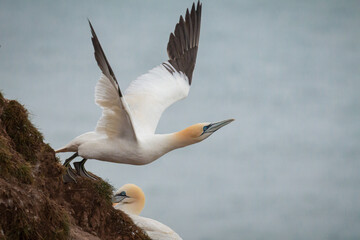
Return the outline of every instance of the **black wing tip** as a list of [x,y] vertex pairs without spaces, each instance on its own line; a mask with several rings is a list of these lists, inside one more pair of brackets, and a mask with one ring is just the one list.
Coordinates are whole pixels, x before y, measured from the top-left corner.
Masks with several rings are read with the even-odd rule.
[[119,96],[122,97],[122,93],[119,86],[114,73],[108,61],[100,43],[98,39],[94,29],[89,19],[88,20],[90,27],[92,36],[91,38],[94,49],[94,54],[97,64],[102,72],[112,83],[113,84],[115,84],[114,87],[117,88]]
[[191,14],[193,11],[196,12],[197,14],[201,13],[202,6],[202,2],[201,4],[200,0],[198,0],[197,4],[195,6],[195,2],[193,2],[193,4],[191,8]]
[[92,35],[94,38],[94,33],[96,36],[94,29],[90,20],[89,19],[88,17],[87,20],[89,24]]
[[[195,66],[199,40],[200,31],[201,15],[202,3],[198,0],[197,4],[193,3],[190,12],[188,7],[186,10],[185,17],[181,15],[177,24],[176,24],[174,32],[170,34],[167,49],[168,54],[169,58],[169,62],[173,67],[176,71],[184,73],[187,77],[191,86],[193,70]],[[166,69],[171,73],[174,73],[168,69]]]

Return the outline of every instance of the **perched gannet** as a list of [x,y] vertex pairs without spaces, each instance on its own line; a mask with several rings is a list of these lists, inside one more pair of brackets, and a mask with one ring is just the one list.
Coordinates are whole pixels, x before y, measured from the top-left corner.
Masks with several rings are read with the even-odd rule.
[[145,196],[141,188],[133,184],[125,184],[116,192],[113,198],[113,205],[115,209],[119,209],[123,211],[128,214],[135,224],[146,232],[151,239],[156,240],[160,240],[164,239],[169,240],[181,239],[181,237],[169,227],[155,220],[148,218],[143,217],[139,215],[144,207],[145,201]]
[[83,160],[74,164],[78,174],[85,177],[94,178],[85,170],[84,165],[87,159],[93,159],[126,164],[141,165],[148,164],[170,151],[202,141],[222,127],[230,123],[233,119],[212,123],[198,123],[178,132],[167,134],[155,134],[156,127],[164,110],[175,102],[187,96],[192,82],[192,77],[197,55],[200,31],[202,5],[199,0],[195,9],[195,2],[191,10],[187,9],[185,19],[181,15],[179,22],[176,26],[174,33],[171,33],[167,47],[169,60],[156,67],[133,81],[123,94],[113,71],[106,57],[95,32],[90,22],[95,59],[102,72],[102,76],[95,87],[95,101],[103,110],[102,115],[97,124],[95,131],[86,133],[77,137],[55,152],[76,152],[63,163],[67,167],[70,178],[74,180],[75,172],[70,168],[70,163],[76,156],[81,156]]

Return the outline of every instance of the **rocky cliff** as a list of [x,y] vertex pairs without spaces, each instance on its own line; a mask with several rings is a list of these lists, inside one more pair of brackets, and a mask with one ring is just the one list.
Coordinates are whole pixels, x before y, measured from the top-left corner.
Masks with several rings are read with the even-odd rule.
[[143,231],[135,225],[125,213],[113,209],[111,199],[113,187],[103,180],[93,181],[85,179],[78,179],[77,183],[63,183],[62,176],[65,170],[49,145],[43,142],[43,136],[33,125],[28,118],[28,114],[25,108],[16,101],[4,99],[0,92],[0,239],[109,239],[149,239]]

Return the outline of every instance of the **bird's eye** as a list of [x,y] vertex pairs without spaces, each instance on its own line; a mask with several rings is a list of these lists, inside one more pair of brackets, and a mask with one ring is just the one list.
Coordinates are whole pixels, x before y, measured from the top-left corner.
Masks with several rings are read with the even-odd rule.
[[126,192],[124,191],[123,191],[118,195],[122,196],[126,196]]
[[210,127],[208,126],[204,126],[203,129],[204,132]]

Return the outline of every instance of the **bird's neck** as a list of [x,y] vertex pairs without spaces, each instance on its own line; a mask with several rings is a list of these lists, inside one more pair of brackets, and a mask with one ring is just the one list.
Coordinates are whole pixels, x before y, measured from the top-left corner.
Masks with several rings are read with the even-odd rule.
[[145,201],[145,199],[139,199],[134,202],[133,202],[126,204],[122,204],[120,203],[116,205],[115,206],[116,209],[119,209],[127,213],[127,214],[131,214],[140,215],[141,212],[144,207]]
[[188,136],[186,132],[183,132],[186,130],[183,130],[178,132],[167,134],[157,134],[156,137],[157,138],[156,142],[157,148],[162,149],[163,153],[164,154],[178,148],[186,147],[187,146],[198,142],[198,141]]

